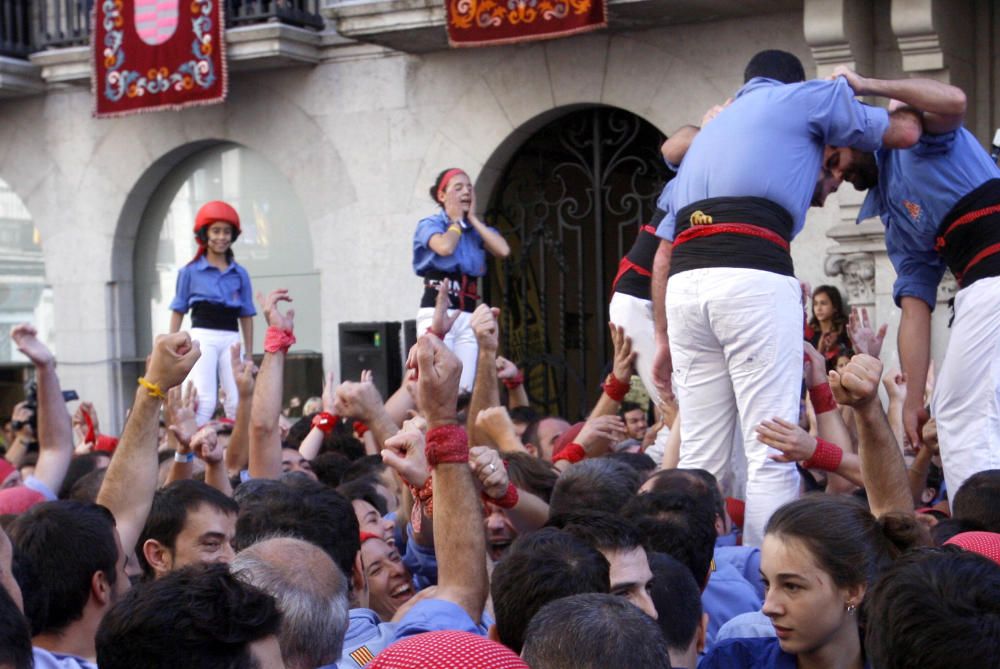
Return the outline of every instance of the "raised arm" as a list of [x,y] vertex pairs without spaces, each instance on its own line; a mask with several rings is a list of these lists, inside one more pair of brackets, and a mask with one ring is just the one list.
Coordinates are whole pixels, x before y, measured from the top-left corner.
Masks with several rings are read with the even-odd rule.
[[279,424],[279,416],[282,410],[283,372],[288,349],[294,342],[294,310],[290,308],[285,315],[278,310],[279,303],[292,301],[286,289],[277,289],[268,294],[266,298],[259,294],[257,299],[261,304],[268,327],[265,343],[265,353],[254,389],[250,422],[249,474],[253,478],[277,479],[281,473],[281,440]]
[[230,351],[230,361],[239,397],[234,425],[225,453],[225,463],[227,472],[231,476],[235,476],[248,467],[250,420],[255,380],[257,369],[250,357],[245,358],[241,356],[239,344],[234,344]]
[[654,333],[656,348],[653,367],[653,379],[661,398],[665,400],[673,400],[673,395],[671,379],[672,371],[672,361],[670,356],[665,298],[672,251],[672,242],[662,239],[654,257],[651,281],[651,295],[654,317]]
[[609,326],[613,347],[613,367],[610,375],[602,386],[602,392],[588,418],[593,418],[603,415],[616,415],[630,387],[630,382],[634,369],[636,353],[632,348],[632,341],[621,326],[609,322]]
[[918,298],[904,295],[900,301],[902,312],[897,340],[898,350],[901,366],[909,390],[903,403],[903,427],[907,439],[914,448],[921,446],[921,427],[929,417],[923,403],[923,394],[920,390],[925,387],[930,360],[931,322],[931,310],[929,304]]
[[39,443],[39,453],[34,476],[54,493],[58,493],[64,479],[74,452],[71,418],[62,394],[54,357],[48,347],[37,338],[37,333],[31,325],[23,324],[14,327],[11,332],[11,338],[20,352],[30,359],[35,367],[37,390],[37,436]]
[[483,239],[484,247],[491,255],[502,259],[508,257],[510,252],[510,247],[504,238],[495,230],[491,228],[481,221],[476,214],[476,201],[475,190],[471,188],[471,197],[470,208],[468,212],[468,221],[477,231]]
[[463,608],[474,622],[480,620],[488,593],[485,536],[483,531],[481,506],[469,464],[469,452],[467,436],[457,423],[457,401],[461,364],[457,357],[432,335],[424,335],[417,342],[418,372],[418,404],[428,423],[426,457],[433,471],[434,527],[434,543],[438,566],[438,587],[437,598],[453,602]]
[[191,444],[195,455],[205,463],[205,484],[215,488],[227,496],[232,496],[233,491],[223,459],[224,449],[218,437],[218,425],[208,425],[197,432],[193,438]]
[[541,528],[549,519],[549,506],[540,498],[515,487],[510,480],[505,466],[497,450],[483,446],[475,446],[470,449],[469,464],[485,496],[495,505],[505,510],[505,514],[519,534],[527,533]]
[[157,485],[159,464],[157,455],[160,406],[166,392],[182,382],[200,355],[198,343],[192,341],[186,332],[165,335],[157,338],[146,372],[137,389],[133,406],[97,497],[97,503],[109,509],[115,518],[122,545],[127,552],[133,549],[146,521]]
[[928,133],[936,134],[947,133],[962,126],[967,107],[967,99],[965,93],[958,87],[931,79],[915,78],[888,80],[864,77],[844,66],[839,66],[833,71],[833,76],[843,76],[857,95],[862,96],[870,95],[883,97],[899,101],[922,112],[923,116],[923,127]]
[[479,304],[470,320],[470,325],[474,332],[478,345],[478,354],[475,379],[467,416],[466,430],[473,442],[479,444],[487,443],[487,438],[478,430],[476,420],[479,412],[487,408],[500,406],[499,388],[496,365],[497,351],[499,344],[499,330],[497,320],[499,309],[494,309],[485,304]]
[[853,406],[859,434],[859,453],[861,468],[870,507],[873,514],[878,517],[890,512],[912,513],[914,508],[906,468],[901,451],[896,443],[878,396],[878,387],[882,372],[882,364],[877,358],[859,353],[841,372],[829,371],[829,379],[833,395],[839,403]]
[[524,453],[528,452],[521,441],[517,436],[513,423],[506,408],[502,406],[496,406],[481,410],[476,417],[476,433],[483,438],[483,442],[495,445],[501,453],[508,453],[517,452]]
[[376,441],[379,449],[384,448],[385,441],[399,431],[399,427],[386,411],[382,398],[369,373],[363,376],[363,380],[359,382],[344,381],[335,389],[335,414],[363,421]]

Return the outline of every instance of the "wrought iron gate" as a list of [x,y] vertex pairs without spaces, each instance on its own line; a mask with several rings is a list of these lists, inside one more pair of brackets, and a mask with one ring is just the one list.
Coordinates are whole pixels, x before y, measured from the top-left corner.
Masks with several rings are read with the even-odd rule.
[[528,394],[536,408],[573,419],[583,416],[595,398],[610,357],[610,342],[607,327],[607,305],[619,258],[629,249],[641,224],[649,221],[654,211],[656,198],[669,175],[658,151],[664,137],[653,126],[629,112],[609,107],[597,107],[568,113],[531,136],[511,159],[493,194],[487,216],[511,244],[511,255],[506,261],[493,263],[486,288],[487,300],[502,307],[502,350],[525,369]]

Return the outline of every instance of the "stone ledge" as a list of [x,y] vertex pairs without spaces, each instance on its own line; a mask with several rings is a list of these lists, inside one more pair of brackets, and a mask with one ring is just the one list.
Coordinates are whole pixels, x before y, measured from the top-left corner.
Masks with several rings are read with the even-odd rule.
[[44,82],[41,77],[40,68],[36,65],[24,60],[5,57],[0,57],[0,99],[32,95],[44,92]]
[[[445,9],[442,0],[324,0],[322,10],[328,21],[344,37],[387,47],[409,53],[424,53],[448,48],[445,26]],[[667,25],[708,21],[771,12],[790,11],[801,7],[801,3],[793,0],[672,0],[669,4],[659,0],[607,0],[609,31],[638,30]]]

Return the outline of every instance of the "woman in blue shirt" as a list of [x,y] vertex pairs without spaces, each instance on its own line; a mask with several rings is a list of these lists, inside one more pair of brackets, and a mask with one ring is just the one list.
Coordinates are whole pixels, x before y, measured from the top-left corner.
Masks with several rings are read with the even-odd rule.
[[437,333],[463,363],[460,387],[462,391],[471,391],[475,375],[478,347],[471,326],[471,315],[479,302],[478,279],[486,274],[486,251],[495,257],[506,258],[510,247],[497,230],[484,224],[475,214],[475,193],[469,176],[459,168],[449,168],[439,174],[430,190],[431,197],[441,207],[437,213],[418,222],[413,241],[413,267],[416,274],[424,279],[425,288],[417,318],[418,335],[431,329],[439,285],[447,280],[449,299],[448,319],[452,325],[446,333]]
[[778,509],[768,522],[761,550],[761,572],[767,592],[762,611],[773,623],[777,637],[732,639],[719,643],[704,658],[698,669],[807,669],[863,669],[866,665],[862,646],[858,612],[868,587],[886,567],[905,550],[919,543],[920,531],[914,516],[892,513],[876,519],[863,504],[852,498],[815,494],[792,502]]
[[231,247],[241,232],[239,216],[231,206],[221,201],[210,201],[197,212],[194,231],[199,250],[191,262],[180,270],[177,280],[176,295],[170,306],[172,311],[170,333],[179,331],[185,314],[190,308],[192,322],[191,337],[200,343],[201,356],[187,378],[193,382],[198,393],[197,424],[202,425],[212,419],[216,406],[220,381],[225,392],[224,409],[227,417],[234,418],[238,401],[238,393],[231,366],[230,348],[239,345],[241,328],[243,355],[249,359],[252,355],[254,305],[252,288],[247,271],[235,261]]

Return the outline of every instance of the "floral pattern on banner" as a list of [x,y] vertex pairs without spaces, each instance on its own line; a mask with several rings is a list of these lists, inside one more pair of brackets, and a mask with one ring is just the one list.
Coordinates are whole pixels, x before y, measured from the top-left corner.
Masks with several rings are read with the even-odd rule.
[[178,109],[188,105],[218,102],[225,98],[226,76],[223,49],[221,9],[214,0],[181,0],[181,15],[189,19],[162,45],[149,45],[140,39],[128,14],[134,12],[134,3],[117,0],[100,0],[95,19],[95,91],[97,99],[96,116],[113,116],[141,111],[169,108]]
[[476,46],[516,42],[557,37],[598,29],[607,26],[605,0],[447,0],[447,22],[449,41],[453,46]]

